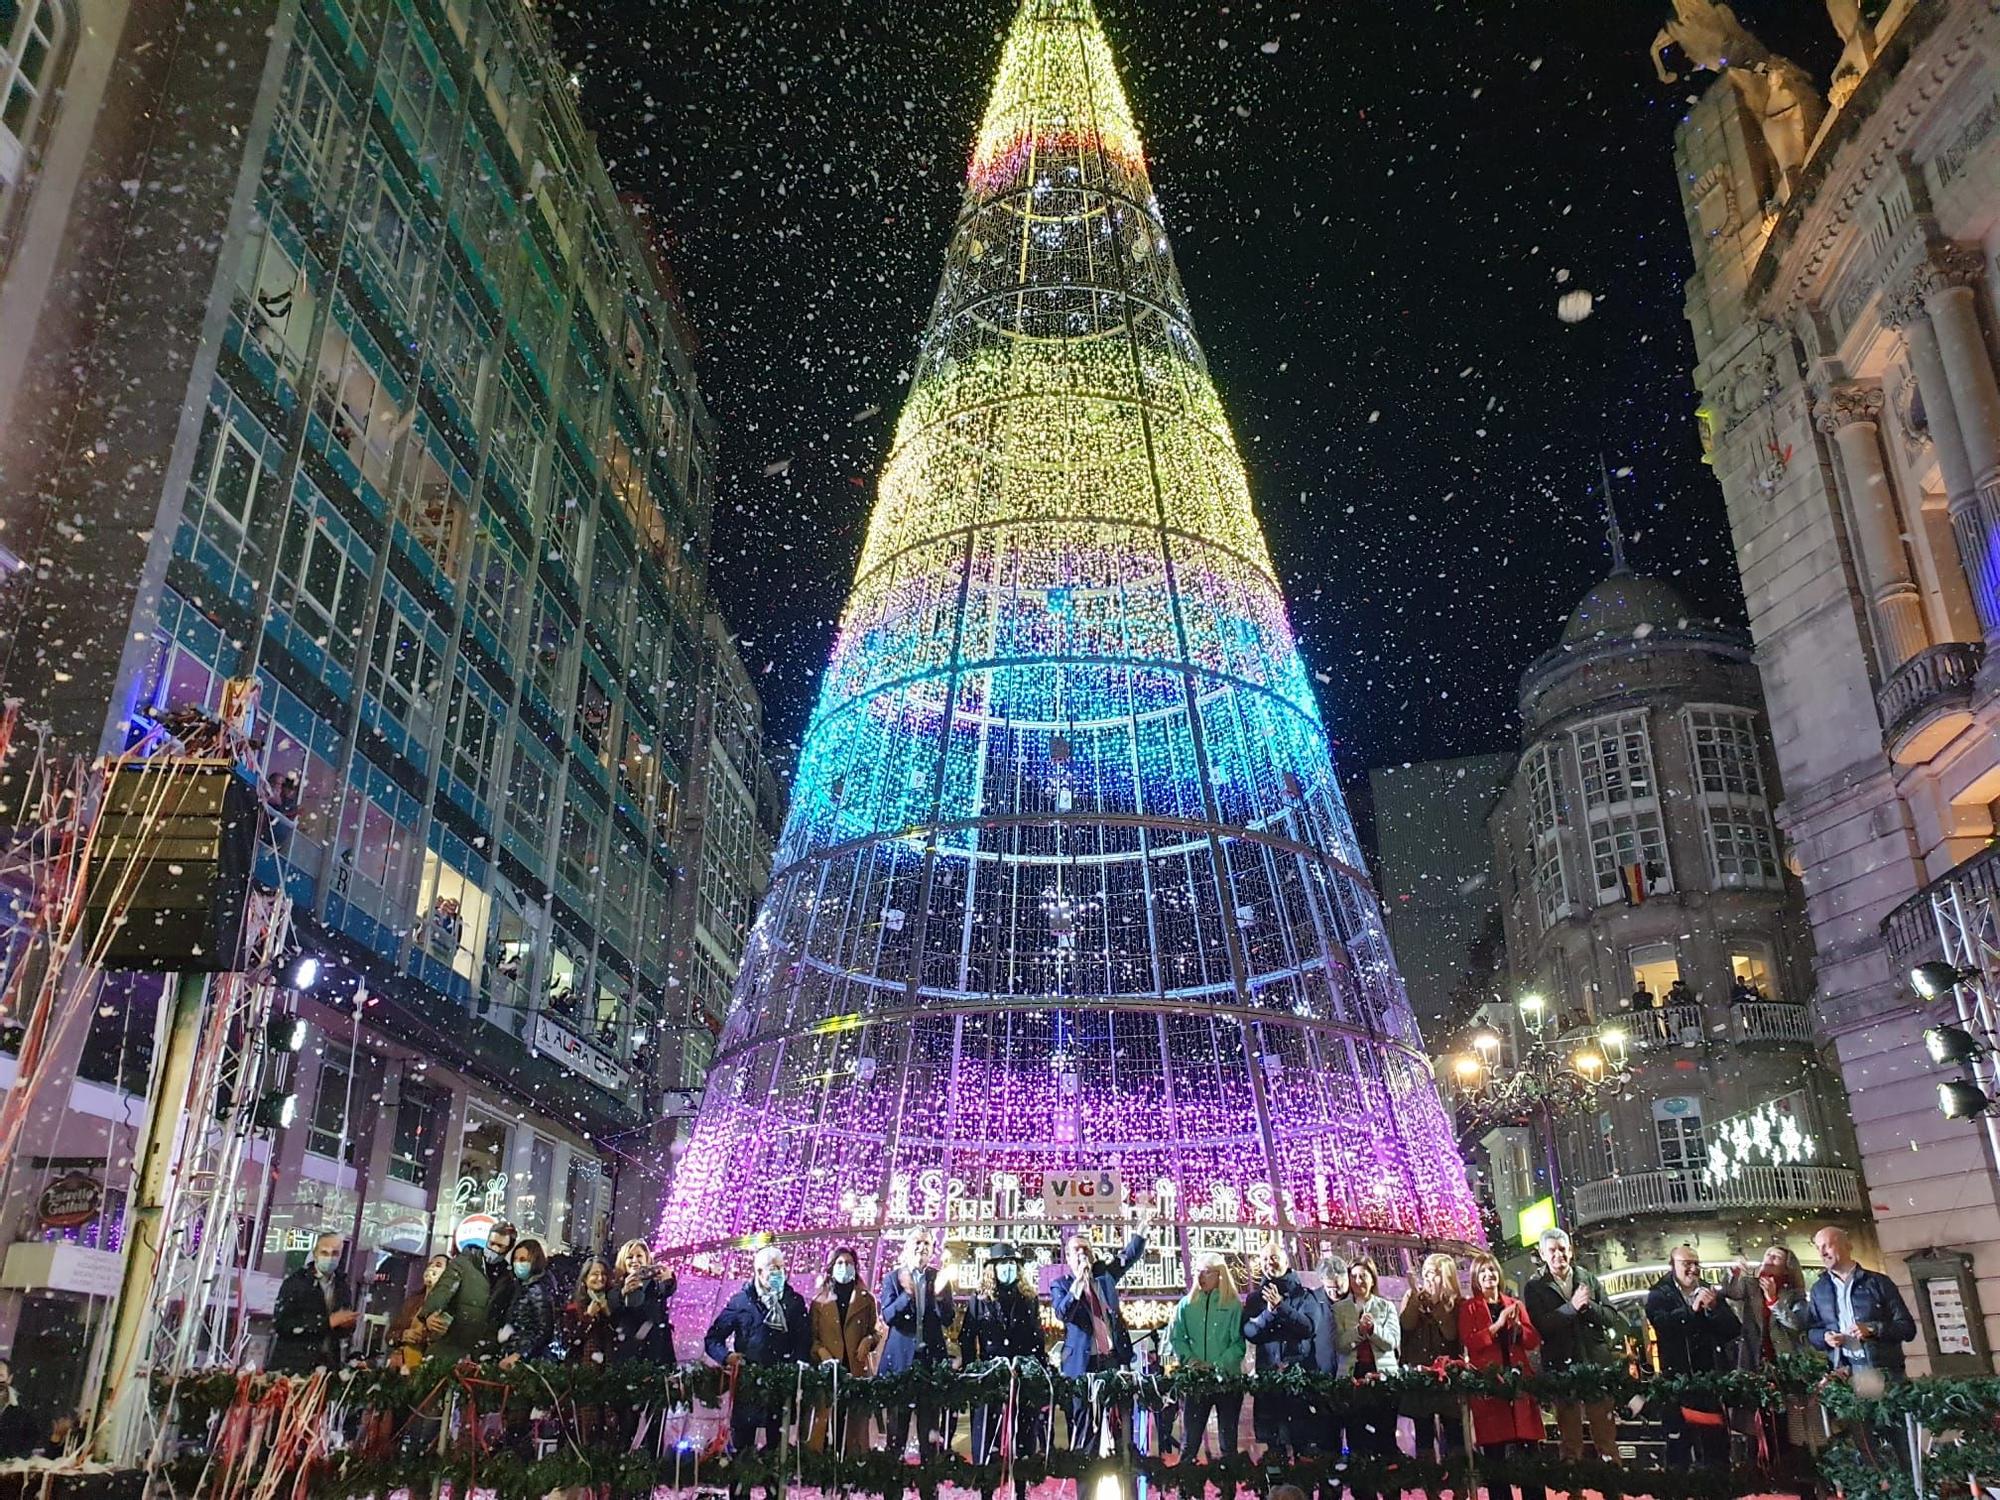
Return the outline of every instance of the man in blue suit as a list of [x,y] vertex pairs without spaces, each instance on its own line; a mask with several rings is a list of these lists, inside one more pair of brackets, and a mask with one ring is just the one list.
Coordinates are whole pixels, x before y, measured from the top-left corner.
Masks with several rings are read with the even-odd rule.
[[[895,1376],[918,1365],[950,1365],[950,1353],[945,1334],[956,1313],[950,1283],[938,1284],[930,1230],[919,1228],[910,1230],[898,1260],[884,1278],[878,1296],[879,1312],[887,1331],[878,1368],[880,1376]],[[912,1405],[904,1404],[884,1413],[887,1452],[900,1455],[908,1442]],[[939,1414],[931,1402],[917,1405],[917,1442],[920,1458],[929,1459],[935,1446]]]
[[[1059,1369],[1064,1376],[1081,1377],[1122,1369],[1132,1363],[1132,1342],[1119,1306],[1118,1282],[1143,1256],[1147,1244],[1143,1235],[1133,1234],[1115,1258],[1099,1259],[1087,1230],[1069,1237],[1064,1251],[1068,1270],[1051,1285],[1051,1305],[1064,1330]],[[1072,1399],[1069,1417],[1072,1450],[1095,1454],[1100,1446],[1100,1417],[1110,1415],[1114,1442],[1119,1453],[1129,1452],[1132,1410],[1131,1397],[1094,1399],[1088,1393]]]
[[1834,1371],[1877,1370],[1893,1382],[1903,1378],[1905,1363],[1903,1345],[1916,1337],[1916,1324],[1895,1283],[1885,1274],[1860,1267],[1853,1255],[1851,1236],[1839,1226],[1826,1226],[1813,1237],[1826,1273],[1811,1288],[1807,1334],[1812,1346],[1825,1352]]

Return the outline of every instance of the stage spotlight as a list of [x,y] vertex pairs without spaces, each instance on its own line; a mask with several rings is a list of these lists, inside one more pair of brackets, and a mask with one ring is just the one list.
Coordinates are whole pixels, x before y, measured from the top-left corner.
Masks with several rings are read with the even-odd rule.
[[311,954],[303,954],[296,961],[292,970],[290,983],[292,988],[299,990],[309,989],[315,984],[320,975],[322,966],[318,957]]
[[267,1023],[266,1032],[266,1044],[273,1052],[298,1053],[303,1047],[308,1037],[308,1026],[304,1018],[296,1015],[278,1014],[271,1017]]
[[252,1127],[260,1130],[287,1129],[295,1122],[297,1110],[297,1097],[294,1093],[273,1089],[263,1094],[255,1104],[252,1116]]
[[1940,1083],[1937,1087],[1938,1103],[1941,1114],[1948,1120],[1961,1120],[1977,1117],[1992,1107],[1993,1101],[1973,1082],[1963,1079]]
[[1977,977],[1977,970],[1961,970],[1948,962],[1932,961],[1914,967],[1909,974],[1910,983],[1920,997],[1927,1000],[1934,1000],[1949,994],[1960,982]]
[[1947,1025],[1926,1029],[1922,1035],[1931,1060],[1941,1065],[1958,1065],[1980,1055],[1987,1050],[1971,1033],[1962,1027]]

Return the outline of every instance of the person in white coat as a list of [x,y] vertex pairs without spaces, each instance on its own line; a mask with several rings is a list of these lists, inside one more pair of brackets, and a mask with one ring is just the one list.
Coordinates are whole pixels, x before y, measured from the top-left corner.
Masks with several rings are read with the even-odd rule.
[[[1379,1278],[1373,1262],[1363,1258],[1349,1267],[1350,1296],[1333,1304],[1335,1337],[1340,1374],[1359,1383],[1396,1375],[1399,1369],[1400,1319],[1395,1305],[1379,1293]],[[1351,1456],[1385,1461],[1397,1457],[1397,1404],[1386,1394],[1378,1399],[1360,1399],[1347,1417],[1348,1443]]]

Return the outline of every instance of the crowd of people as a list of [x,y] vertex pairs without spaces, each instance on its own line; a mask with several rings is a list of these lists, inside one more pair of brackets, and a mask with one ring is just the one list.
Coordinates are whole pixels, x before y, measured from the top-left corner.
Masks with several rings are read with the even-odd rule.
[[[970,1295],[940,1272],[931,1230],[912,1230],[876,1287],[865,1284],[857,1249],[836,1249],[806,1295],[777,1243],[756,1250],[750,1279],[728,1297],[701,1340],[705,1359],[729,1372],[728,1443],[738,1453],[777,1446],[792,1416],[807,1447],[853,1454],[880,1448],[925,1459],[957,1443],[958,1409],[927,1393],[877,1416],[861,1403],[842,1403],[838,1381],[1009,1361],[1019,1398],[973,1406],[965,1438],[973,1460],[1045,1452],[1055,1375],[1083,1377],[1062,1409],[1071,1450],[1176,1453],[1183,1463],[1239,1454],[1246,1396],[1222,1383],[1191,1382],[1150,1431],[1137,1431],[1129,1383],[1088,1379],[1116,1371],[1307,1372],[1382,1386],[1379,1398],[1333,1402],[1272,1389],[1248,1396],[1256,1456],[1266,1464],[1316,1456],[1454,1458],[1467,1450],[1498,1457],[1534,1449],[1548,1434],[1541,1401],[1393,1387],[1380,1381],[1408,1367],[1554,1374],[1587,1366],[1629,1369],[1642,1335],[1557,1228],[1540,1236],[1534,1273],[1516,1290],[1491,1254],[1425,1256],[1401,1302],[1383,1295],[1376,1265],[1323,1251],[1307,1277],[1274,1239],[1239,1269],[1221,1254],[1203,1253],[1164,1327],[1135,1337],[1120,1302],[1120,1284],[1147,1248],[1138,1234],[1113,1251],[1084,1231],[1070,1235],[1045,1301],[1016,1246],[988,1246]],[[503,1223],[436,1258],[388,1328],[395,1362],[410,1368],[434,1356],[672,1364],[674,1277],[639,1239],[582,1266],[566,1299],[554,1285],[545,1248]],[[1659,1369],[1668,1375],[1758,1369],[1785,1355],[1816,1352],[1837,1374],[1868,1370],[1897,1379],[1916,1326],[1893,1281],[1856,1263],[1848,1233],[1828,1226],[1814,1240],[1824,1273],[1808,1288],[1798,1257],[1779,1245],[1711,1280],[1692,1246],[1680,1246],[1642,1304]],[[1692,1396],[1661,1411],[1670,1467],[1727,1467],[1733,1431],[1750,1432],[1777,1462],[1825,1441],[1827,1420],[1804,1396],[1777,1418]],[[340,1241],[327,1235],[280,1289],[270,1369],[300,1371],[341,1360],[356,1319],[337,1271]],[[1561,1457],[1620,1461],[1619,1411],[1609,1398],[1551,1401]],[[742,1367],[831,1366],[839,1377],[792,1414],[732,1378]],[[1523,1500],[1541,1500],[1539,1486],[1519,1486]]]

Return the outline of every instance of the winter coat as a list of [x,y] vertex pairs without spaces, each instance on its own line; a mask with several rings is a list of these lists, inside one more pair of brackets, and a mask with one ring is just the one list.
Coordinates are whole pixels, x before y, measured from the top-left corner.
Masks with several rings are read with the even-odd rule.
[[37,1424],[22,1405],[17,1392],[10,1392],[7,1400],[0,1407],[0,1461],[30,1458],[41,1445],[41,1436]]
[[525,1360],[539,1360],[547,1357],[558,1331],[558,1307],[554,1287],[546,1271],[524,1283],[513,1277],[515,1282],[512,1298],[508,1308],[508,1322],[496,1329],[497,1349],[502,1356],[513,1355]]
[[429,1338],[422,1320],[422,1306],[428,1290],[419,1290],[404,1301],[387,1325],[387,1337],[391,1347],[390,1368],[401,1370],[414,1370],[423,1363]]
[[1578,1363],[1608,1365],[1621,1364],[1627,1325],[1604,1291],[1601,1281],[1592,1273],[1580,1267],[1573,1267],[1573,1285],[1590,1287],[1593,1301],[1579,1313],[1544,1268],[1524,1284],[1521,1301],[1541,1340],[1544,1370],[1556,1372]]
[[1307,1303],[1312,1295],[1290,1270],[1272,1282],[1281,1297],[1275,1306],[1268,1305],[1263,1293],[1266,1282],[1262,1277],[1252,1282],[1244,1297],[1241,1312],[1241,1336],[1252,1350],[1254,1371],[1261,1374],[1289,1368],[1311,1367],[1314,1357],[1314,1323]]
[[[1076,1285],[1074,1274],[1067,1271],[1051,1285],[1051,1307],[1064,1326],[1059,1372],[1072,1378],[1088,1373],[1095,1346],[1089,1300]],[[1093,1263],[1091,1281],[1108,1319],[1111,1344],[1110,1359],[1115,1366],[1124,1366],[1132,1360],[1132,1346],[1128,1329],[1119,1306],[1118,1282],[1144,1255],[1146,1244],[1144,1235],[1133,1234],[1116,1257]]]
[[607,1298],[607,1309],[595,1316],[589,1316],[583,1303],[573,1300],[563,1310],[562,1324],[566,1363],[604,1364],[612,1360],[616,1340]]
[[445,1312],[452,1321],[444,1332],[428,1339],[427,1352],[431,1357],[466,1358],[481,1353],[491,1341],[491,1329],[488,1317],[490,1291],[484,1268],[484,1256],[476,1249],[465,1249],[451,1259],[425,1299],[421,1311],[425,1318]]
[[1831,1272],[1822,1275],[1810,1289],[1807,1334],[1813,1348],[1826,1354],[1836,1367],[1865,1367],[1900,1376],[1905,1367],[1904,1344],[1917,1338],[1916,1325],[1895,1283],[1886,1274],[1857,1267],[1853,1273],[1851,1299],[1854,1322],[1869,1324],[1876,1332],[1875,1338],[1834,1351],[1826,1342],[1826,1334],[1840,1330],[1838,1288]]
[[[306,1373],[322,1366],[336,1367],[345,1359],[350,1331],[331,1328],[330,1315],[351,1307],[347,1286],[337,1273],[330,1283],[322,1282],[310,1262],[286,1275],[276,1297],[273,1317],[275,1336],[267,1366],[274,1373]],[[331,1284],[331,1302],[326,1291]]]
[[[1401,1342],[1398,1359],[1401,1369],[1429,1369],[1444,1360],[1460,1360],[1465,1354],[1459,1326],[1459,1302],[1447,1304],[1435,1301],[1421,1287],[1408,1292],[1399,1311]],[[1406,1391],[1400,1399],[1402,1411],[1409,1416],[1458,1416],[1458,1398],[1448,1392]]]
[[[1512,1369],[1526,1374],[1534,1371],[1533,1352],[1543,1347],[1543,1341],[1520,1300],[1503,1295],[1500,1302],[1503,1313],[1509,1305],[1518,1309],[1516,1325],[1508,1330],[1504,1341],[1494,1336],[1487,1303],[1477,1295],[1459,1302],[1458,1329],[1468,1363],[1474,1370]],[[1500,1397],[1474,1397],[1470,1402],[1473,1445],[1481,1447],[1518,1442],[1540,1443],[1545,1435],[1540,1406],[1533,1398],[1522,1396],[1511,1400]]]
[[1712,1372],[1734,1368],[1733,1346],[1742,1334],[1742,1323],[1727,1298],[1718,1293],[1705,1311],[1696,1313],[1669,1273],[1654,1284],[1646,1298],[1645,1313],[1655,1332],[1661,1372],[1672,1375]]
[[1340,1364],[1335,1321],[1335,1307],[1343,1298],[1335,1298],[1323,1287],[1306,1290],[1302,1305],[1310,1331],[1310,1351],[1307,1367],[1319,1374],[1332,1375],[1338,1370]]
[[901,1373],[918,1363],[949,1364],[950,1355],[945,1330],[957,1313],[950,1286],[938,1287],[935,1268],[925,1267],[911,1275],[911,1290],[905,1291],[901,1284],[902,1267],[898,1266],[887,1272],[878,1295],[880,1315],[887,1328],[878,1373],[887,1376]]
[[645,1280],[632,1294],[625,1293],[623,1279],[615,1275],[606,1295],[612,1311],[613,1361],[643,1360],[669,1365],[675,1364],[674,1335],[671,1320],[671,1302],[677,1287],[677,1277],[669,1271],[663,1277]]
[[482,1259],[489,1289],[487,1319],[497,1338],[498,1331],[512,1322],[512,1305],[520,1284],[512,1273],[512,1251],[504,1255],[495,1256],[487,1253]]
[[873,1294],[857,1280],[853,1285],[844,1319],[832,1283],[829,1279],[813,1300],[810,1311],[811,1341],[810,1359],[815,1365],[838,1360],[847,1376],[866,1379],[872,1372],[873,1363],[881,1342],[878,1304]]
[[1230,1375],[1242,1373],[1248,1349],[1243,1338],[1242,1305],[1219,1288],[1213,1292],[1190,1290],[1173,1310],[1168,1331],[1168,1348],[1180,1364],[1208,1367]]
[[1361,1340],[1359,1325],[1364,1314],[1373,1320],[1368,1342],[1373,1351],[1375,1373],[1386,1376],[1398,1373],[1401,1334],[1399,1317],[1394,1304],[1377,1294],[1360,1303],[1350,1297],[1334,1303],[1335,1336],[1340,1358],[1338,1374],[1345,1376],[1353,1374]]
[[748,1365],[766,1367],[809,1360],[812,1350],[812,1322],[809,1308],[800,1293],[788,1284],[780,1295],[785,1325],[781,1331],[770,1326],[765,1306],[750,1284],[745,1284],[729,1299],[708,1329],[703,1346],[708,1357],[717,1364],[725,1364],[732,1349]]
[[965,1362],[1005,1358],[1025,1358],[1045,1362],[1047,1351],[1037,1301],[1017,1287],[997,1287],[994,1296],[977,1296],[969,1300],[960,1334],[960,1349]]
[[1811,1348],[1805,1336],[1812,1315],[1794,1255],[1792,1280],[1779,1294],[1775,1303],[1767,1303],[1761,1283],[1753,1269],[1728,1278],[1721,1289],[1742,1323],[1743,1333],[1736,1346],[1736,1368],[1749,1371],[1763,1367],[1766,1339],[1777,1358],[1806,1353]]

